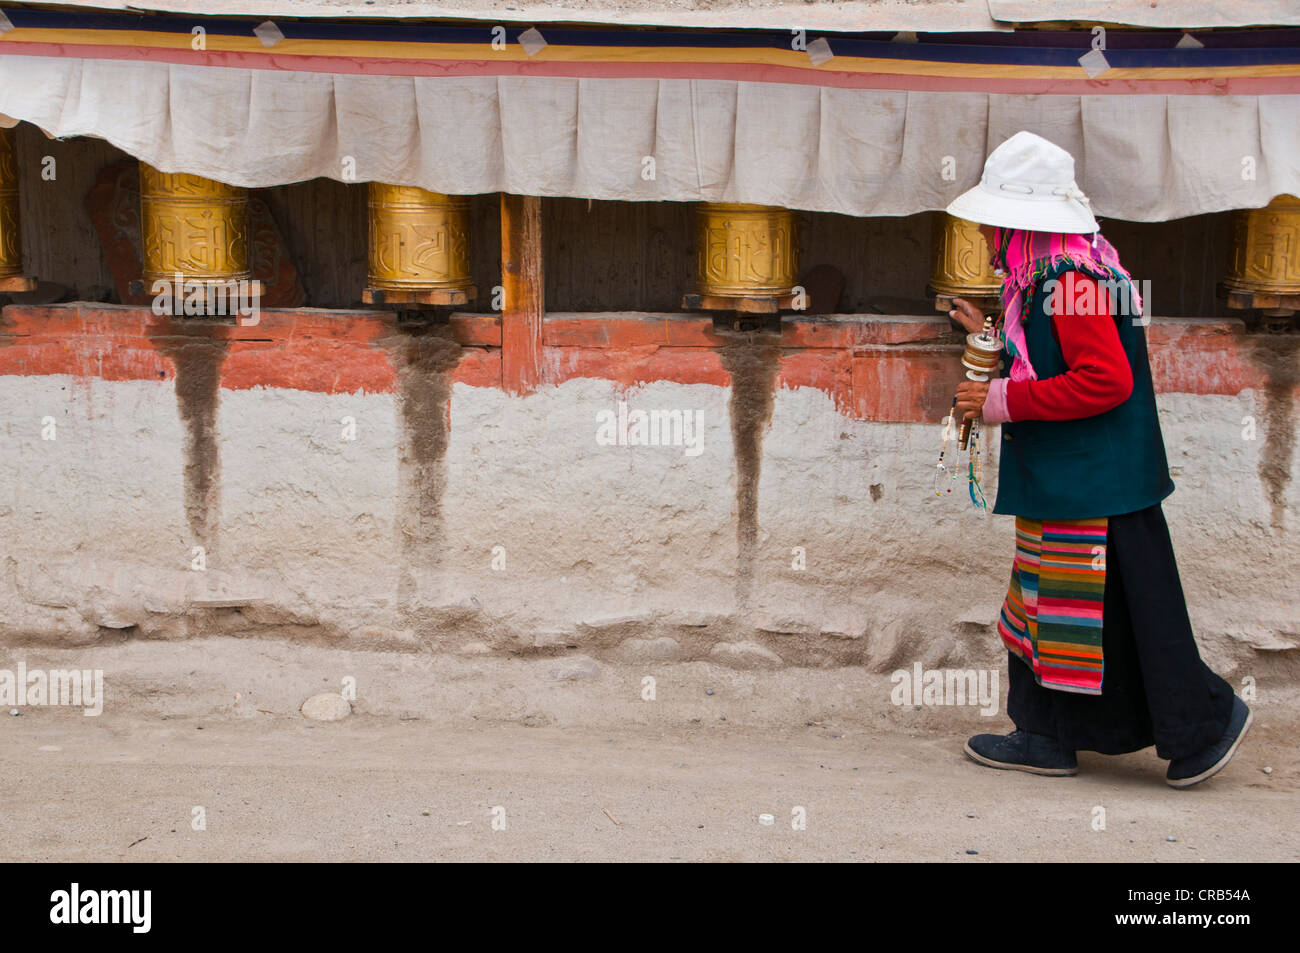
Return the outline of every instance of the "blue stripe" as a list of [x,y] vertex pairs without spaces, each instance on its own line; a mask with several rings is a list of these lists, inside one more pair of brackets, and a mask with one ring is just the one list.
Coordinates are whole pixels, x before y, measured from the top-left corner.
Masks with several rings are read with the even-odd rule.
[[[1046,32],[920,34],[916,43],[895,43],[887,33],[808,33],[808,41],[826,34],[837,56],[964,64],[1073,67],[1092,46],[1091,30]],[[1141,32],[1111,31],[1107,38],[1106,57],[1113,68],[1151,68],[1242,67],[1300,63],[1300,29],[1216,31],[1198,34],[1204,49],[1175,49],[1182,32]],[[693,49],[791,50],[790,31],[686,30],[552,27],[542,23],[539,28],[551,44],[578,46],[630,46]],[[283,18],[274,21],[287,38],[345,41],[391,41],[437,43],[488,43],[497,24],[417,20],[336,20]],[[245,37],[266,17],[245,18],[159,15],[107,11],[95,13],[13,7],[5,11],[15,27],[34,29],[80,29],[188,33],[200,24],[209,34]],[[514,43],[527,26],[504,26],[507,39]]]

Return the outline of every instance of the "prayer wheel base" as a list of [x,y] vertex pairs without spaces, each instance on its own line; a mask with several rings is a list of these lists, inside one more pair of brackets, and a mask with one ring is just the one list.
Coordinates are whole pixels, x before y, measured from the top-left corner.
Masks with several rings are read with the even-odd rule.
[[1300,293],[1292,294],[1227,289],[1227,307],[1237,310],[1286,310],[1294,312],[1300,309]]
[[1001,300],[999,296],[937,294],[935,300],[935,310],[946,313],[953,308],[953,297],[961,297],[985,313],[995,312],[1001,309]]
[[[236,308],[247,301],[260,302],[265,292],[265,284],[259,279],[206,279],[181,277],[179,290],[172,291],[171,312],[174,317],[189,317],[199,319],[207,319],[240,316]],[[141,278],[128,282],[128,291],[133,297],[154,294],[154,281]],[[186,310],[186,300],[191,289],[202,286],[204,292],[201,312],[196,314]],[[217,311],[208,314],[207,306],[209,299],[217,305]],[[233,307],[230,298],[232,293],[242,295],[245,301],[236,300]],[[164,280],[175,282],[175,276]]]
[[695,293],[687,293],[682,300],[682,308],[689,311],[714,311],[737,312],[751,314],[776,314],[783,310],[795,310],[794,302],[796,297],[794,293],[775,295],[755,295],[737,296]]
[[0,277],[0,292],[29,292],[35,290],[38,285],[38,279],[28,276],[17,275],[17,276]]
[[1243,290],[1227,288],[1221,290],[1225,293],[1227,306],[1232,309],[1255,312],[1259,314],[1259,327],[1266,332],[1274,334],[1287,334],[1293,329],[1295,315],[1300,309],[1300,294],[1292,294]]
[[368,287],[363,290],[362,299],[364,303],[378,305],[460,306],[469,304],[477,298],[477,289],[474,285],[458,288],[430,289],[391,289]]

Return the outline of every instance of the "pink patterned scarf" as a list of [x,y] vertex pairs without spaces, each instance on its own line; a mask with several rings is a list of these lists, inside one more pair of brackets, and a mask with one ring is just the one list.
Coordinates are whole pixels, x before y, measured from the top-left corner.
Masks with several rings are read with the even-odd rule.
[[1035,284],[1051,269],[1064,264],[1100,280],[1121,280],[1128,283],[1134,312],[1141,313],[1142,304],[1129,274],[1121,265],[1116,250],[1099,232],[1091,235],[1040,232],[997,227],[991,264],[1005,272],[1001,295],[1004,311],[1002,340],[1013,359],[1010,375],[1012,380],[1036,380],[1037,376],[1029,360],[1025,339],[1024,324],[1032,301]]

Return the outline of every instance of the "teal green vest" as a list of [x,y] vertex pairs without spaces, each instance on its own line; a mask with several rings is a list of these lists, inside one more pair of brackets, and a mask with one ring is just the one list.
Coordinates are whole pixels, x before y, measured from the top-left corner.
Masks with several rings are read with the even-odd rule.
[[[1093,417],[1067,421],[1021,421],[1002,424],[998,488],[994,512],[1036,519],[1079,519],[1126,514],[1153,506],[1173,492],[1155,401],[1144,327],[1136,326],[1132,317],[1115,316],[1120,340],[1132,370],[1133,392],[1121,405]],[[1044,282],[1071,269],[1067,264],[1048,273],[1037,283],[1025,327],[1027,351],[1039,380],[1065,373],[1069,369],[1051,327],[1051,317],[1045,310]],[[1010,367],[1010,356],[1004,354],[1005,363]]]

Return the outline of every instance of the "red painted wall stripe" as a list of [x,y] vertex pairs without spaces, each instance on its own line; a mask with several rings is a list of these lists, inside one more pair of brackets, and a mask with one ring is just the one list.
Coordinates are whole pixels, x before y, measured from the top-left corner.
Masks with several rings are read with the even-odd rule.
[[[858,419],[882,421],[936,421],[945,414],[960,376],[960,347],[944,318],[849,315],[788,319],[783,326],[779,387],[813,387],[827,394],[842,413]],[[187,332],[230,342],[221,372],[221,386],[229,390],[274,387],[325,393],[395,393],[403,342],[392,315],[382,311],[264,310],[256,327],[187,324]],[[712,319],[701,315],[619,314],[547,316],[540,366],[543,387],[578,378],[605,379],[629,389],[656,380],[726,386],[730,379],[717,351],[731,337],[714,331]],[[170,320],[137,307],[75,303],[49,306],[7,306],[0,317],[0,375],[39,376],[62,374],[113,381],[174,379],[174,365],[158,346]],[[1241,321],[1173,319],[1147,327],[1157,392],[1226,395],[1269,385],[1268,372],[1255,355],[1281,341],[1245,334]],[[453,379],[472,386],[500,388],[502,380],[501,322],[495,315],[457,314],[450,315],[449,332],[465,349]]]

